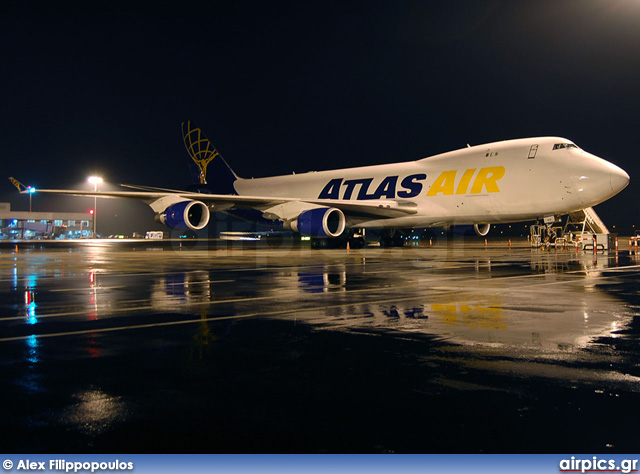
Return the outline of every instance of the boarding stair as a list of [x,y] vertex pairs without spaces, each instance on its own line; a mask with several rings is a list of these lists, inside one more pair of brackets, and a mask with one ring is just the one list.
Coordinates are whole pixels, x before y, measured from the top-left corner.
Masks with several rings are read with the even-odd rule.
[[592,207],[569,213],[563,234],[564,232],[565,235],[571,232],[575,232],[576,236],[576,240],[582,240],[583,233],[598,234],[609,234],[609,230],[601,219]]
[[609,238],[609,230],[593,208],[589,207],[569,214],[567,220],[563,233],[564,237],[567,242],[574,242],[584,248],[594,245],[597,240],[597,248],[608,249],[612,244]]
[[531,244],[533,247],[566,245],[573,244],[584,246],[586,242],[591,243],[594,235],[609,235],[609,230],[593,208],[589,207],[582,210],[575,211],[569,214],[564,228],[545,225],[531,225]]

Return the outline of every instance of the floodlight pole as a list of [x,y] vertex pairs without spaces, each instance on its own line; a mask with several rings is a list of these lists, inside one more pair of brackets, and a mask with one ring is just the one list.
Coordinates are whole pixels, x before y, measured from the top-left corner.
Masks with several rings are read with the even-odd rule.
[[[94,195],[94,205],[93,226],[93,238],[97,238],[96,230],[97,226],[97,196]],[[97,182],[94,182],[94,192],[97,192]]]
[[32,195],[35,191],[35,188],[31,187],[33,186],[28,186],[27,189],[27,191],[29,195],[30,205],[29,211],[31,214],[32,210]]
[[[93,230],[94,238],[97,238],[97,232],[96,234],[97,226],[97,197],[98,196],[94,195],[94,201],[93,226]],[[94,184],[94,193],[97,193],[97,185],[103,182],[102,177],[92,176],[87,179],[90,183]]]

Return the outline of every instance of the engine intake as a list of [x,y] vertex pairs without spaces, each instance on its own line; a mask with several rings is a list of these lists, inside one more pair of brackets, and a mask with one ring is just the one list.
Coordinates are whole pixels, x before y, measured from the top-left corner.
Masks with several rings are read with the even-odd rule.
[[210,217],[210,212],[208,207],[203,203],[199,201],[183,201],[174,204],[166,208],[164,212],[156,214],[156,220],[170,228],[175,229],[189,229],[194,231],[203,229],[208,224]]
[[291,229],[305,236],[318,237],[338,237],[344,232],[346,225],[346,219],[343,212],[339,209],[335,208],[316,208],[301,213],[291,224]]
[[474,228],[475,233],[479,236],[483,237],[487,235],[489,233],[490,229],[490,224],[486,223],[484,224],[474,224],[473,228]]

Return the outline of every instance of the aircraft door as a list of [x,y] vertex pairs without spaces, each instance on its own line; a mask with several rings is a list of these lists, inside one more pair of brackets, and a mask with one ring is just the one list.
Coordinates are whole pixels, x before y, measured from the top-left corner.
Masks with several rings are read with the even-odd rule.
[[529,151],[528,158],[529,159],[534,159],[536,155],[538,148],[539,145],[535,144],[536,145],[532,145]]

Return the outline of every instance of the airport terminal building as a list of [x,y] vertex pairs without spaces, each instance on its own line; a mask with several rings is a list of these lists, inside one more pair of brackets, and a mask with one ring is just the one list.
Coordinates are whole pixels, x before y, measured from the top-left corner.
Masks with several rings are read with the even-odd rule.
[[0,239],[62,239],[93,238],[93,215],[89,213],[59,212],[45,212],[11,211],[9,203],[0,203]]

